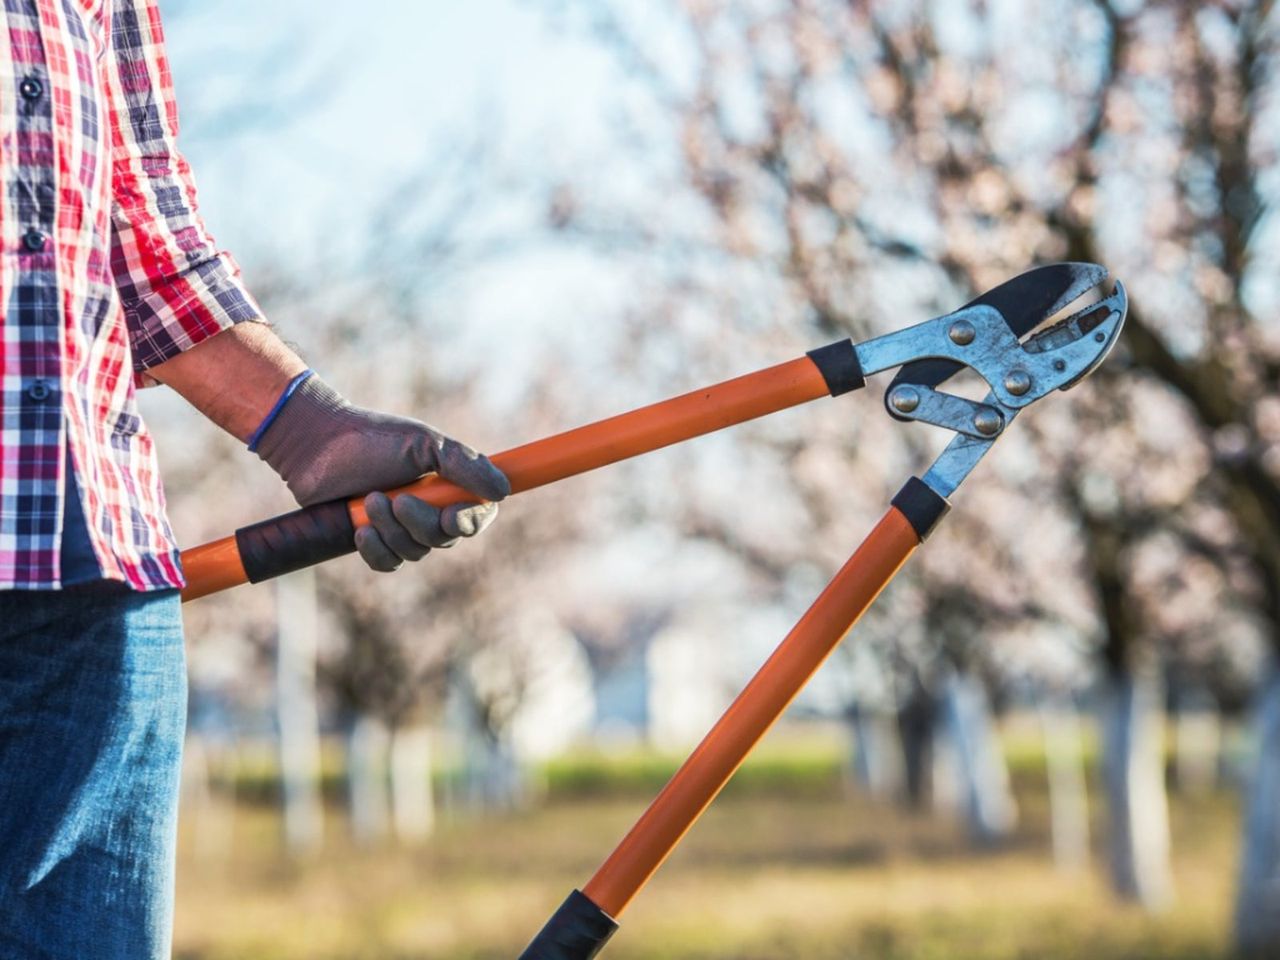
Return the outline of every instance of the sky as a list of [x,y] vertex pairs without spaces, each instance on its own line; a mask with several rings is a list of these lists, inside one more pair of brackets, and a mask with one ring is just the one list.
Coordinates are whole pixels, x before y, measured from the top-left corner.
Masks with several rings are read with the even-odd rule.
[[482,138],[510,159],[536,150],[539,167],[569,163],[598,153],[615,74],[609,58],[584,39],[555,31],[546,14],[531,0],[472,0],[466,3],[378,0],[364,5],[367,17],[338,16],[350,6],[327,0],[221,0],[216,5],[172,0],[165,8],[171,60],[182,113],[182,147],[196,169],[208,222],[246,264],[296,261],[343,243],[343,235],[360,230],[366,214],[448,143]]
[[[367,14],[350,16],[350,6],[326,0],[221,0],[216,4],[169,0],[163,6],[182,125],[179,143],[196,173],[203,215],[218,242],[241,262],[250,285],[284,273],[304,289],[362,290],[370,277],[429,275],[436,262],[397,241],[395,231],[411,232],[418,218],[438,219],[444,209],[459,235],[514,248],[500,255],[479,255],[480,267],[446,270],[434,306],[447,316],[447,333],[459,352],[491,355],[493,369],[536,363],[546,349],[589,350],[604,318],[620,305],[620,286],[590,253],[545,241],[546,184],[560,179],[580,181],[584,169],[610,176],[623,167],[611,121],[621,86],[615,61],[580,31],[558,29],[543,0],[474,0],[464,3],[379,0],[364,5]],[[483,392],[497,406],[515,401],[521,379],[495,376]],[[286,333],[306,347],[306,335],[282,321]]]

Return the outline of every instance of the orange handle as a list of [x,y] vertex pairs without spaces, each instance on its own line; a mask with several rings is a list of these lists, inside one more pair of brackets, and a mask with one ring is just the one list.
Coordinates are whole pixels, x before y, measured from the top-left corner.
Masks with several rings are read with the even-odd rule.
[[[515,494],[828,395],[831,387],[815,360],[807,356],[506,451],[491,458],[509,479]],[[249,581],[234,535],[183,551],[181,561],[188,584],[182,595],[184,602]],[[439,507],[476,498],[467,491],[432,474],[389,493],[411,493]],[[368,522],[359,496],[347,502],[351,521],[357,527]]]
[[920,540],[914,527],[896,507],[892,507],[762,667],[587,884],[581,892],[610,917],[617,918],[732,776],[744,759],[916,548]]

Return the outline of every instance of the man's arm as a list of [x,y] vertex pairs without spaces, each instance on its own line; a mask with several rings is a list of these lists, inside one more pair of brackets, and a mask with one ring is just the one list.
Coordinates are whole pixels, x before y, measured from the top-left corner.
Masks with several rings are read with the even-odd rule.
[[[261,311],[240,280],[238,268],[229,255],[218,250],[198,214],[194,179],[177,146],[177,112],[157,0],[114,0],[111,27],[112,54],[103,66],[112,186],[112,267],[125,315],[138,383],[166,382],[210,418],[243,441],[255,434],[258,454],[281,475],[303,505],[401,486],[432,470],[489,502],[504,497],[510,486],[489,460],[416,420],[387,416],[353,406],[313,375],[285,399],[284,391],[307,368],[262,322]],[[355,544],[368,564],[378,570],[394,569],[404,559],[420,559],[429,549],[481,531],[497,512],[492,502],[437,510],[417,498],[374,493],[365,500],[372,525],[358,530]]]
[[247,442],[292,380],[307,369],[306,364],[264,323],[241,323],[149,369],[150,376],[175,390],[212,421],[242,441]]
[[367,564],[377,570],[394,570],[404,560],[419,560],[432,549],[481,532],[496,516],[497,504],[509,491],[508,481],[486,457],[419,421],[377,413],[351,405],[313,374],[285,399],[284,392],[306,369],[304,362],[263,323],[239,324],[150,369],[151,376],[178,392],[213,421],[243,441],[255,435],[258,454],[280,474],[301,504],[307,505],[402,485],[432,471],[476,494],[480,503],[452,505],[441,511],[414,496],[402,495],[392,500],[380,492],[368,493],[364,502],[372,525],[357,530],[356,547]]

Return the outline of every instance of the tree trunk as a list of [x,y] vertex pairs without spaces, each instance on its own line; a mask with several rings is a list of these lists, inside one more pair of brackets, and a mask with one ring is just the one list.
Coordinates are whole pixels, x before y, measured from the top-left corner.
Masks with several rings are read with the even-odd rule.
[[1113,888],[1122,898],[1136,900],[1151,911],[1167,906],[1172,898],[1168,806],[1164,780],[1161,682],[1154,668],[1111,671],[1103,700],[1103,771],[1109,818],[1109,864]]
[[897,748],[897,740],[892,716],[885,712],[854,705],[847,712],[852,735],[853,756],[851,764],[855,782],[872,796],[879,798],[890,798],[898,794],[902,780],[901,761]]
[[1127,559],[1135,534],[1107,512],[1091,512],[1079,491],[1067,490],[1078,510],[1106,630],[1100,653],[1104,669],[1101,709],[1103,778],[1109,825],[1109,868],[1113,888],[1120,897],[1137,901],[1150,910],[1162,908],[1172,900],[1168,803],[1164,780],[1162,686],[1154,656],[1141,639],[1145,629],[1128,591]]
[[531,791],[525,772],[506,733],[486,721],[486,711],[467,672],[460,670],[455,684],[463,735],[463,749],[465,758],[463,796],[468,807],[474,810],[508,810],[519,809],[527,804]]
[[[937,731],[930,743],[928,754],[928,795],[930,807],[934,813],[951,820],[963,816],[965,801],[955,742],[945,727]],[[945,723],[945,718],[940,715],[939,723]]]
[[1236,909],[1236,941],[1243,955],[1260,958],[1280,956],[1280,659],[1271,664],[1258,696],[1255,722],[1256,762],[1250,784],[1243,836],[1243,852]]
[[390,759],[392,812],[396,835],[401,841],[411,844],[421,843],[432,834],[435,823],[435,809],[431,778],[431,747],[430,730],[425,726],[400,728],[393,734]]
[[231,852],[234,823],[234,804],[219,798],[213,782],[210,753],[206,739],[199,730],[189,729],[183,749],[181,778],[181,798],[184,821],[194,823],[198,826],[192,833],[192,857],[198,864],[209,866],[224,863]]
[[1218,705],[1206,690],[1179,697],[1174,721],[1175,781],[1178,791],[1191,795],[1203,795],[1212,791],[1217,783],[1219,758],[1221,743],[1221,726]]
[[526,805],[530,791],[525,774],[509,742],[478,736],[467,749],[467,802],[472,809],[504,811],[518,809]]
[[1016,807],[1010,788],[1008,770],[992,721],[988,697],[980,681],[970,673],[954,673],[946,681],[943,692],[942,715],[952,751],[959,788],[959,799],[971,839],[982,846],[997,843],[1009,836],[1017,821]]
[[918,687],[899,708],[898,719],[905,799],[912,808],[923,809],[931,796],[932,790],[931,780],[934,748],[934,706],[932,697],[927,690]]
[[386,782],[386,765],[389,739],[386,727],[374,718],[362,714],[356,716],[351,727],[348,743],[348,776],[351,826],[354,838],[360,844],[374,844],[386,836],[388,823],[388,802]]
[[295,855],[309,854],[319,849],[323,840],[323,811],[320,794],[321,760],[319,725],[315,687],[317,620],[314,570],[305,569],[277,579],[277,630],[276,698],[286,846]]
[[1055,866],[1064,871],[1080,870],[1087,862],[1089,855],[1088,797],[1083,769],[1082,741],[1078,714],[1074,705],[1067,697],[1056,702],[1040,701],[1039,713],[1044,743],[1049,790],[1052,844]]

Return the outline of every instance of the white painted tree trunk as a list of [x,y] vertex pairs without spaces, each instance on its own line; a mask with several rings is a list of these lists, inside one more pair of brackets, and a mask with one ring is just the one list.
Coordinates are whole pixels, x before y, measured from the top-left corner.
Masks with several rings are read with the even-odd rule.
[[467,785],[468,803],[473,809],[506,811],[524,807],[528,802],[530,790],[525,774],[511,745],[504,741],[495,742],[487,737],[476,737],[468,747],[467,764]]
[[488,728],[484,720],[484,711],[472,680],[466,671],[460,671],[455,680],[454,692],[463,738],[464,768],[462,798],[467,807],[473,810],[514,810],[527,805],[532,791],[527,775],[509,738]]
[[1198,796],[1211,792],[1217,786],[1219,756],[1221,747],[1221,722],[1217,704],[1209,694],[1205,693],[1192,698],[1185,698],[1178,706],[1174,722],[1175,782],[1181,792]]
[[189,728],[186,734],[183,747],[180,786],[180,807],[183,820],[188,823],[194,822],[196,826],[195,836],[198,857],[200,852],[198,848],[204,825],[210,815],[212,807],[212,789],[203,737],[198,731]]
[[852,767],[856,784],[876,798],[891,798],[898,794],[902,785],[902,762],[895,719],[892,714],[882,711],[855,707],[849,711],[849,721],[852,733],[853,747]]
[[234,824],[234,804],[219,797],[213,783],[211,751],[204,736],[198,730],[189,730],[185,740],[182,761],[181,784],[182,817],[185,823],[192,824],[192,854],[195,861],[205,867],[224,863],[231,853]]
[[1017,808],[1011,791],[1007,766],[992,720],[988,697],[980,681],[970,673],[955,673],[945,682],[942,704],[942,716],[952,750],[960,793],[960,802],[971,838],[979,844],[991,844],[1005,839],[1017,824]]
[[1249,957],[1268,958],[1280,956],[1280,662],[1273,662],[1258,694],[1255,719],[1256,759],[1250,783],[1242,844],[1243,848],[1236,908],[1236,940],[1241,952]]
[[429,728],[422,726],[399,728],[392,737],[390,761],[391,796],[394,828],[398,839],[409,844],[421,843],[432,834],[435,824],[435,809],[431,778],[431,737]]
[[353,722],[349,735],[347,765],[351,826],[354,839],[361,844],[373,844],[383,839],[388,831],[388,812],[387,767],[389,736],[384,724],[369,715],[358,715]]
[[1076,871],[1086,865],[1089,857],[1089,831],[1087,791],[1083,768],[1082,740],[1078,712],[1068,699],[1040,702],[1039,711],[1046,761],[1049,790],[1052,845],[1055,865],[1063,871]]
[[1155,669],[1142,669],[1109,677],[1103,699],[1103,775],[1109,822],[1109,864],[1113,888],[1120,897],[1137,901],[1151,911],[1168,906],[1173,896],[1168,805],[1164,776],[1162,686]]
[[314,570],[304,569],[276,580],[277,622],[276,699],[286,846],[294,855],[307,855],[319,849],[323,840],[323,810],[320,793],[321,763],[319,724],[315,687],[317,618]]
[[[929,800],[932,811],[947,818],[954,818],[964,815],[964,795],[955,743],[948,729],[943,728],[931,739],[928,752],[928,771],[927,778]],[[945,714],[940,712],[939,723],[945,723]]]

